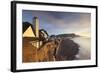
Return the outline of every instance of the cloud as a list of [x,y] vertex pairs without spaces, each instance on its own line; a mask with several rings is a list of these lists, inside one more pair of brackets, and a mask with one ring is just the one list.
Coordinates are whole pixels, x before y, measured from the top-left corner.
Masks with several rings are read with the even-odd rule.
[[24,10],[23,13],[23,21],[28,20],[30,22],[32,22],[32,19],[34,16],[38,16],[39,18],[39,22],[40,28],[42,28],[46,30],[50,33],[56,33],[60,32],[58,33],[64,32],[68,33],[69,32],[76,32],[80,30],[80,31],[85,30],[85,28],[89,29],[90,31],[91,25],[91,21],[90,17],[91,19],[91,14],[87,13],[82,13],[68,12],[57,12],[43,11],[36,11]]

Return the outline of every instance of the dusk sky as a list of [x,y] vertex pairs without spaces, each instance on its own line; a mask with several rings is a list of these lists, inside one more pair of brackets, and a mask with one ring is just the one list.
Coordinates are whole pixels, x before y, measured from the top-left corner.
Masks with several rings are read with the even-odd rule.
[[40,29],[44,29],[50,34],[48,35],[56,34],[54,35],[61,34],[74,33],[85,36],[90,36],[91,30],[91,14],[89,13],[83,13],[67,12],[55,12],[51,11],[53,12],[49,11],[41,11],[27,10],[23,10],[22,15],[22,21],[24,22],[28,22],[32,23],[32,21],[33,17],[37,16],[39,19],[39,27]]

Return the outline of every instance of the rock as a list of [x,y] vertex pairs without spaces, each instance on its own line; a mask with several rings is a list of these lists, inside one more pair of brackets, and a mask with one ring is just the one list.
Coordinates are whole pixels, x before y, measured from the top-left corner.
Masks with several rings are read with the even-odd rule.
[[56,60],[71,60],[75,59],[75,55],[78,54],[79,50],[79,45],[74,42],[73,40],[67,39],[62,39],[62,41],[60,42],[58,50],[56,54]]

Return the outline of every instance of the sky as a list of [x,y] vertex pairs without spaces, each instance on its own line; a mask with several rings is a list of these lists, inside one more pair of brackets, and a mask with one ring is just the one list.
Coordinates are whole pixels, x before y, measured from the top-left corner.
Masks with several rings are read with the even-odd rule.
[[28,22],[32,24],[32,20],[36,15],[39,19],[39,28],[41,29],[45,29],[48,33],[50,35],[55,35],[62,34],[73,33],[84,36],[88,36],[89,38],[91,31],[91,14],[89,13],[84,13],[80,12],[82,13],[74,12],[61,12],[45,11],[41,11],[27,10],[23,10],[22,15],[22,21],[24,22]]

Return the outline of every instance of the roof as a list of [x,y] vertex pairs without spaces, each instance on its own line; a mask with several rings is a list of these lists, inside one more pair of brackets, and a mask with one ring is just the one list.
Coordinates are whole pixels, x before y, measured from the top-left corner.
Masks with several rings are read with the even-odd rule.
[[[34,26],[31,23],[28,22],[23,22],[23,34],[31,26],[32,30],[33,31],[34,35],[37,35],[35,34],[35,29],[34,29]],[[42,29],[39,30],[39,40],[43,40],[46,38],[44,35],[47,35],[48,36],[48,33],[46,32],[46,30]],[[38,39],[37,37],[36,39]],[[44,31],[42,32],[42,31]],[[44,33],[43,32],[44,32]]]
[[33,32],[36,36],[35,31],[32,24],[28,22],[23,22],[23,33],[26,31],[29,26],[31,26]]

